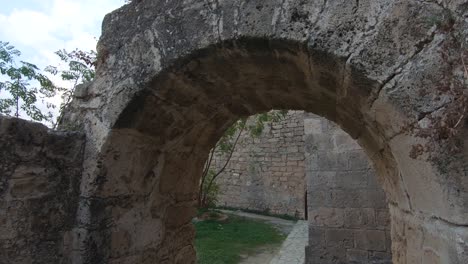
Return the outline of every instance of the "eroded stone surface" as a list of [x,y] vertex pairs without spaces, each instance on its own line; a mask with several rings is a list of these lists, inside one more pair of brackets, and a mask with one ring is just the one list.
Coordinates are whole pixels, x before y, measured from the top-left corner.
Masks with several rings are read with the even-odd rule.
[[22,120],[0,116],[0,263],[65,263],[73,261],[69,258],[73,246],[71,232],[76,225],[76,212],[78,205],[79,188],[84,140],[83,136],[77,133],[50,131],[43,125]]
[[[373,162],[389,201],[392,226],[393,263],[467,263],[468,185],[466,174],[466,128],[462,81],[464,72],[462,62],[468,26],[466,15],[468,7],[465,0],[441,1],[401,0],[388,1],[362,0],[358,1],[272,0],[194,1],[136,0],[106,16],[98,48],[99,60],[96,79],[79,92],[67,114],[63,126],[82,128],[87,137],[75,227],[72,233],[64,235],[71,239],[71,254],[63,258],[75,263],[159,263],[194,262],[193,227],[185,221],[193,211],[198,179],[208,152],[226,128],[237,118],[272,109],[288,109],[303,110],[323,116],[335,122],[360,143]],[[36,186],[32,191],[36,196],[48,191],[39,179],[26,186]],[[183,220],[174,219],[173,208],[187,208]],[[139,241],[138,234],[154,231],[152,238]],[[29,169],[19,167],[15,178],[30,174]],[[414,144],[431,147],[425,152],[415,152]],[[362,251],[349,251],[349,258],[360,259]],[[12,193],[18,198],[25,195],[22,186]],[[441,123],[453,130],[440,129]]]
[[[408,225],[416,225],[436,242],[428,253],[416,241],[404,239],[394,231],[393,240],[409,241],[393,244],[393,263],[423,263],[423,259],[440,256],[441,261],[450,258],[450,263],[463,263],[467,253],[463,249],[468,237],[466,228],[468,192],[464,168],[464,150],[449,154],[448,141],[437,136],[442,131],[432,128],[435,140],[418,137],[418,133],[408,128],[422,119],[430,123],[431,118],[465,110],[456,101],[457,95],[440,87],[456,87],[464,73],[460,59],[463,49],[459,42],[467,37],[466,4],[462,0],[446,2],[438,1],[291,1],[156,1],[136,1],[108,15],[103,26],[104,31],[99,43],[99,62],[97,78],[74,102],[74,110],[69,112],[68,121],[83,126],[88,138],[81,189],[82,199],[78,220],[85,226],[105,226],[101,229],[85,228],[76,232],[82,234],[75,242],[82,250],[75,258],[78,262],[98,263],[112,256],[114,262],[128,257],[152,255],[159,262],[174,262],[178,253],[190,244],[190,237],[180,242],[170,238],[180,230],[170,224],[168,207],[191,204],[196,196],[196,183],[208,151],[228,125],[239,117],[273,109],[298,109],[321,115],[335,122],[360,143],[372,161],[392,207],[391,218],[394,223],[414,219]],[[164,226],[154,225],[162,239],[160,244],[127,249],[123,255],[114,255],[120,249],[107,242],[112,229],[134,230],[140,221],[123,222],[121,212],[114,216],[114,211],[127,211],[126,203],[139,208],[139,219],[160,219]],[[428,153],[415,159],[410,156],[414,144],[427,144],[432,146]],[[117,165],[136,168],[122,173],[112,169]],[[139,151],[144,160],[131,159],[132,151]],[[350,258],[360,259],[360,251],[349,251]],[[343,212],[354,218],[366,212]],[[352,185],[360,181],[358,176],[349,175]],[[106,219],[113,219],[118,225],[107,227]],[[144,195],[137,189],[146,187],[151,191]],[[464,134],[464,122],[455,129]],[[143,182],[143,186],[133,186],[132,182]],[[92,244],[101,245],[95,250]]]
[[356,142],[331,122],[307,113],[304,122],[305,126],[307,187],[309,196],[309,243],[306,250],[306,262],[311,264],[318,263],[391,263],[390,227],[389,223],[390,217],[385,194],[377,181],[375,172],[371,166],[366,155]]

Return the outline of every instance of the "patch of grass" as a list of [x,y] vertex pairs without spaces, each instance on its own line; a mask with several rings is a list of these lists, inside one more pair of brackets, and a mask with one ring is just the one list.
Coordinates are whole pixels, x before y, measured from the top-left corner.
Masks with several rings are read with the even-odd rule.
[[258,247],[271,244],[279,244],[286,238],[279,231],[272,226],[263,222],[248,219],[236,216],[229,215],[229,219],[226,223],[221,223],[213,220],[209,220],[195,223],[196,233],[195,245],[197,252],[197,263],[202,264],[236,264],[241,260],[240,254],[248,254]]

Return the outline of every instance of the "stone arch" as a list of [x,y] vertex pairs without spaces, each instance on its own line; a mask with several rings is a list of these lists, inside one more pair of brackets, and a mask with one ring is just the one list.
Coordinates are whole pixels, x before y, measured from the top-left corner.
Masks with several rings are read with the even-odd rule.
[[93,83],[78,90],[64,125],[82,125],[87,136],[83,176],[81,182],[81,197],[74,236],[73,262],[83,263],[188,263],[194,261],[195,252],[191,243],[194,234],[190,223],[198,175],[208,151],[227,126],[239,117],[273,109],[295,109],[309,111],[334,121],[359,142],[373,161],[389,200],[392,223],[393,263],[465,263],[467,258],[467,185],[463,169],[463,149],[455,155],[445,153],[444,142],[429,142],[436,147],[422,156],[431,155],[432,160],[410,158],[414,144],[425,144],[427,140],[406,129],[411,124],[427,125],[432,116],[448,114],[450,108],[447,103],[457,99],[451,94],[432,98],[442,83],[454,84],[460,77],[462,48],[456,45],[447,56],[443,49],[455,43],[447,31],[431,22],[431,18],[446,19],[447,12],[451,13],[450,30],[464,36],[462,14],[466,7],[458,0],[447,6],[421,1],[184,1],[158,1],[140,0],[125,6],[106,17],[98,49],[99,57],[98,73]]

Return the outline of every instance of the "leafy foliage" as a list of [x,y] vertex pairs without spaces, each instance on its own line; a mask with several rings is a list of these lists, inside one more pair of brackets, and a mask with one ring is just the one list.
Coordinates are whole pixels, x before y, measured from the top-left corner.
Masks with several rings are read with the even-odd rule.
[[274,110],[276,111],[272,111],[258,114],[253,117],[253,124],[248,125],[248,130],[251,136],[253,137],[257,137],[261,135],[263,131],[265,126],[267,123],[278,122],[282,120],[286,115],[288,111],[286,110]]
[[60,106],[60,113],[56,124],[59,124],[63,116],[64,109],[70,104],[73,94],[77,86],[84,83],[92,81],[95,76],[96,54],[94,51],[87,51],[76,50],[69,52],[63,49],[56,52],[55,53],[67,66],[65,70],[60,70],[55,66],[49,66],[44,70],[54,75],[59,74],[62,80],[68,83],[70,87],[62,87],[58,88],[62,93],[62,102]]
[[[20,117],[20,110],[24,111],[28,117],[36,121],[51,121],[53,115],[49,112],[44,114],[36,105],[37,100],[52,97],[56,94],[57,89],[50,79],[40,72],[39,68],[35,65],[21,60],[17,66],[16,59],[22,54],[7,42],[0,41],[0,72],[3,77],[0,83],[0,92],[5,92],[6,98],[0,98],[0,113],[16,117]],[[56,107],[51,104],[47,104],[48,108]]]
[[228,154],[235,146],[235,138],[240,131],[245,130],[249,133],[251,137],[257,137],[261,135],[267,123],[277,122],[283,119],[287,115],[287,110],[277,110],[258,114],[253,116],[247,125],[247,118],[242,118],[237,121],[227,129],[216,145],[216,149],[223,154]]

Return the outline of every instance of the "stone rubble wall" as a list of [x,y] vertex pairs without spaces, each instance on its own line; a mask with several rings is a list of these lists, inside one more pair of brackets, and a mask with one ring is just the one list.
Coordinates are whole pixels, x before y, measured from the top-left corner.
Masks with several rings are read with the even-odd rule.
[[69,259],[71,244],[71,230],[75,224],[78,203],[84,136],[75,133],[51,131],[41,124],[0,116],[0,264],[15,263],[70,263]]
[[306,169],[308,194],[309,222],[309,245],[306,250],[307,263],[313,264],[344,263],[357,263],[361,264],[370,263],[391,263],[391,246],[389,210],[387,204],[385,194],[377,181],[377,177],[367,158],[366,154],[353,139],[333,123],[317,116],[309,114],[304,119]]
[[[267,124],[259,137],[252,137],[246,132],[242,136],[224,173],[220,175],[217,181],[220,187],[220,193],[217,205],[261,211],[265,211],[274,214],[285,214],[301,218],[305,217],[305,195],[304,138],[303,111],[289,111],[287,115],[280,121]],[[225,159],[218,155],[215,160],[217,169],[224,164]]]

